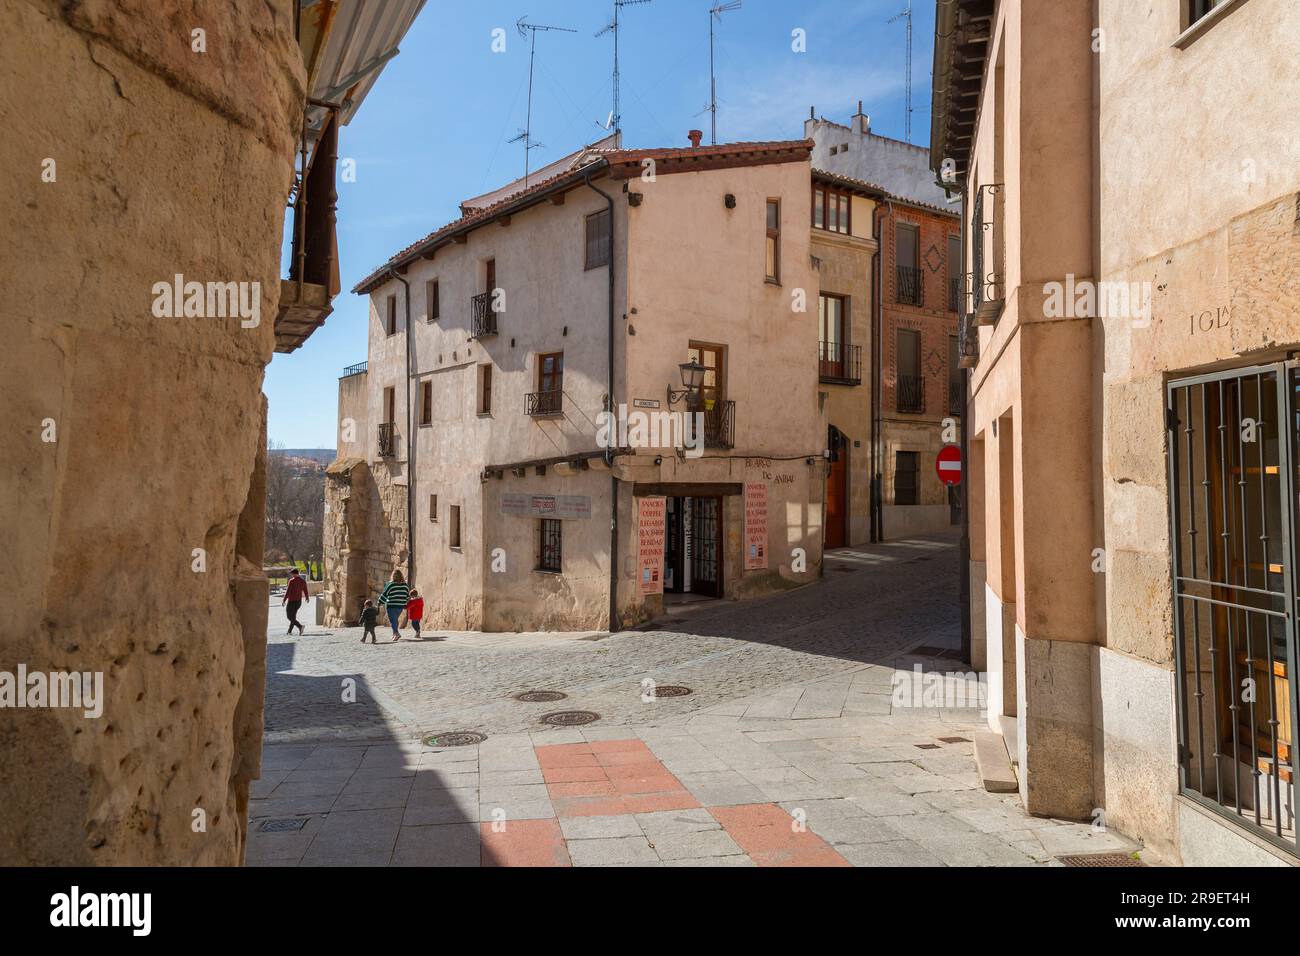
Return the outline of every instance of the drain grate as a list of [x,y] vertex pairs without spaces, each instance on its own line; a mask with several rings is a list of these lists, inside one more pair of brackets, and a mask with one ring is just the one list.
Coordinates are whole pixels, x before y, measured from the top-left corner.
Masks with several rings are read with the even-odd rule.
[[661,686],[655,686],[651,694],[655,699],[687,696],[693,693],[692,689],[684,686],[676,685],[663,685]]
[[588,724],[600,719],[600,715],[594,712],[578,710],[579,711],[565,711],[549,713],[540,718],[541,723],[559,726],[575,726]]
[[958,736],[947,736],[938,738],[942,743],[952,744],[964,742],[972,742],[969,738]]
[[477,732],[467,731],[456,731],[425,735],[422,739],[423,745],[431,747],[453,747],[479,744],[487,739],[486,735]]
[[266,833],[287,832],[294,832],[302,830],[308,819],[307,817],[295,818],[267,819],[261,822],[258,827],[258,832]]
[[931,749],[940,749],[938,744],[927,743],[925,744],[921,744],[913,745],[918,749],[928,750]]
[[1103,868],[1122,867],[1140,867],[1144,866],[1141,861],[1127,854],[1121,853],[1103,853],[1095,854],[1066,855],[1057,857],[1058,861],[1069,867]]
[[564,693],[556,691],[538,690],[532,690],[513,695],[516,701],[533,703],[536,702],[551,702],[566,699],[567,695]]

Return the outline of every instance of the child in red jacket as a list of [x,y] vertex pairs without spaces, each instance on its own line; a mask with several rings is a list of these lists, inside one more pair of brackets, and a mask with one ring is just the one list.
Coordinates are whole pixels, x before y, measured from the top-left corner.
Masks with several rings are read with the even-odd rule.
[[409,620],[415,632],[417,639],[420,635],[421,623],[424,607],[424,603],[423,599],[419,594],[418,590],[412,589],[410,593],[410,598],[407,605],[406,610]]

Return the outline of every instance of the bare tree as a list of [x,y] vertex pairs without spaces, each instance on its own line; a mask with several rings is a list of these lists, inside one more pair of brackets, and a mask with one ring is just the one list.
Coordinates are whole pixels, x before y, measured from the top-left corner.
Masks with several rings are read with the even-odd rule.
[[318,467],[303,467],[284,455],[282,443],[271,442],[268,447],[266,471],[266,548],[268,556],[281,558],[291,563],[299,560],[320,561],[322,546],[324,499],[324,474]]

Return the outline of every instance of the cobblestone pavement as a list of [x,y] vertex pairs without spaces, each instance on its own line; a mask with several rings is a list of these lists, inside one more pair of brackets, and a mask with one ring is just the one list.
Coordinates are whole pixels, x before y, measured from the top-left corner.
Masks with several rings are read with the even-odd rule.
[[[1016,796],[986,793],[976,777],[970,736],[984,726],[980,710],[893,706],[895,670],[957,671],[956,553],[953,537],[932,537],[835,553],[820,583],[750,603],[708,602],[642,630],[606,635],[437,633],[422,640],[361,646],[359,629],[311,629],[302,638],[270,637],[263,776],[253,791],[248,862],[253,865],[1040,865],[1061,854],[1133,849],[1126,841],[1083,825],[1029,817]],[[576,729],[541,725],[538,718],[555,710],[594,710],[600,721]],[[421,736],[458,729],[486,734],[483,744],[443,748],[422,744]],[[534,689],[561,691],[568,698],[554,703],[520,704],[512,695]],[[691,688],[688,696],[655,699],[650,689],[670,684]]]

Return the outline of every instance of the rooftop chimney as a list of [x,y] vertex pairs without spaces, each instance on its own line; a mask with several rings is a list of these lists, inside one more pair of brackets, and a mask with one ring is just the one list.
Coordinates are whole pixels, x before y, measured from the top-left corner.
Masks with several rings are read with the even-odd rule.
[[692,148],[697,148],[700,146],[703,134],[701,130],[695,129],[688,130],[688,136]]
[[862,101],[859,99],[857,113],[852,117],[851,128],[855,133],[864,135],[870,133],[870,117],[863,113],[862,105]]

